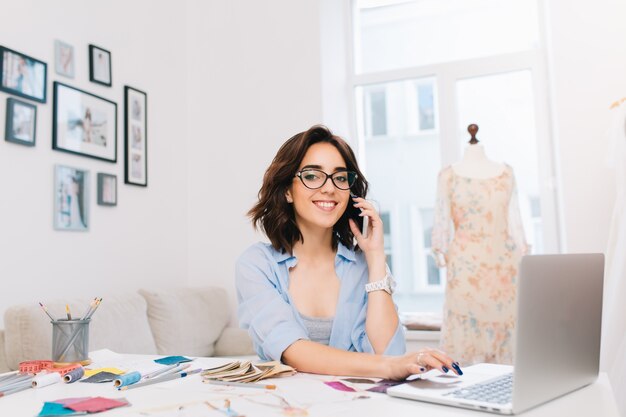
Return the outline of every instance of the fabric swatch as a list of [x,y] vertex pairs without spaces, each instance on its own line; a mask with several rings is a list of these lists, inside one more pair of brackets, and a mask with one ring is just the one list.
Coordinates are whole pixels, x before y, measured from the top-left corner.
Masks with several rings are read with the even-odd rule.
[[89,377],[100,372],[107,372],[112,373],[118,375],[124,374],[126,371],[116,368],[109,367],[107,368],[89,369],[85,369],[84,375],[85,377]]
[[377,383],[377,385],[371,388],[367,389],[367,391],[381,393],[386,393],[388,388],[408,382],[408,381],[386,380],[382,380]]
[[75,415],[82,415],[86,412],[77,412],[73,410],[66,408],[63,404],[52,402],[44,402],[42,409],[38,415],[38,417],[66,416]]
[[68,408],[75,411],[82,411],[90,413],[94,413],[104,411],[115,408],[129,405],[128,401],[124,398],[115,399],[111,399],[102,397],[92,397],[90,399],[75,403],[67,405],[67,409]]
[[341,382],[339,381],[325,381],[324,384],[332,388],[340,391],[349,392],[355,392],[356,390],[352,388],[347,386]]
[[114,373],[103,371],[104,372],[99,372],[87,378],[81,380],[78,382],[85,383],[83,382],[90,383],[96,383],[111,382],[115,380],[119,375]]
[[357,383],[374,384],[377,382],[374,380],[363,378],[343,378],[342,381],[345,381],[351,383]]
[[169,357],[165,357],[158,359],[154,360],[154,362],[165,365],[169,365],[174,364],[188,362],[192,361],[193,360],[182,356],[167,356]]

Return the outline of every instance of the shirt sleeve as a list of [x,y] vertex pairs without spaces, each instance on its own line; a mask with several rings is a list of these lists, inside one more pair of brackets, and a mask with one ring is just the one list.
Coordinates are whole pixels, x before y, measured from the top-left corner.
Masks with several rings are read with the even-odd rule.
[[259,247],[253,246],[238,259],[235,269],[235,275],[238,301],[239,305],[238,311],[240,327],[247,329],[259,357],[265,360],[280,360],[285,349],[299,339],[308,339],[307,333],[298,322],[285,294],[281,294],[278,278],[272,268],[272,259]]
[[437,266],[441,268],[446,266],[447,260],[447,255],[449,244],[453,237],[453,233],[450,202],[450,182],[451,176],[449,172],[452,169],[444,169],[439,173],[438,177],[437,194],[434,212],[434,222],[431,237],[431,246],[432,254],[436,262]]

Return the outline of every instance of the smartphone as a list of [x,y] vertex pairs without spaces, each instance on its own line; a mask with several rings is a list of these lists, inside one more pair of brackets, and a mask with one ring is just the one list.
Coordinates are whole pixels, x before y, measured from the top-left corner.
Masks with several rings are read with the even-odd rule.
[[[362,224],[361,231],[363,237],[367,237],[368,233],[369,221],[369,217],[367,216],[359,216],[361,209],[359,209],[351,205],[351,216],[357,223],[358,225],[360,219],[362,220]],[[352,198],[356,198],[357,197],[354,193],[350,193],[350,194]]]

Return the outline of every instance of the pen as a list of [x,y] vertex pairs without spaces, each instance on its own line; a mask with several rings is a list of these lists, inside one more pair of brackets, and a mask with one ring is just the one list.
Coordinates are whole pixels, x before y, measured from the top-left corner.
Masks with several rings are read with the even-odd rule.
[[70,305],[66,304],[66,308],[67,320],[72,320],[71,314],[70,311],[69,306]]
[[84,320],[87,316],[88,318],[89,314],[96,304],[98,297],[95,297],[90,303],[90,304],[87,310],[82,317],[81,320]]
[[187,377],[187,376],[192,375],[198,373],[203,370],[199,368],[188,372],[184,372],[171,374],[149,379],[150,380],[144,380],[131,385],[128,385],[118,388],[118,390],[126,390],[154,384]]
[[56,321],[56,319],[52,316],[51,315],[48,310],[43,304],[44,303],[39,302],[39,304],[43,310],[48,316],[52,321]]
[[203,382],[215,385],[221,385],[238,387],[253,388],[258,388],[271,390],[276,389],[276,385],[270,384],[265,385],[265,384],[248,383],[240,382],[233,382],[217,380],[205,380]]
[[5,391],[0,392],[0,397],[2,397],[11,394],[28,389],[32,388],[30,383],[26,384],[24,384]]
[[173,364],[169,365],[161,368],[155,371],[149,373],[143,376],[144,379],[148,379],[153,378],[166,372],[179,366],[178,362]]
[[101,303],[102,301],[102,297],[100,297],[96,302],[94,308],[89,312],[85,318],[86,319],[87,319],[91,318]]

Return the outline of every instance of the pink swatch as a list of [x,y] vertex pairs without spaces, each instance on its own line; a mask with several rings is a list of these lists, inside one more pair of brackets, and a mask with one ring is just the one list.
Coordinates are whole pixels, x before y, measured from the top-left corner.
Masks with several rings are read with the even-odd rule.
[[323,383],[332,388],[340,391],[351,392],[355,392],[356,390],[352,388],[347,386],[341,382],[337,381],[328,381],[330,382],[325,382]]
[[65,407],[77,411],[82,411],[92,413],[104,411],[115,408],[128,405],[128,402],[122,399],[120,400],[110,399],[102,397],[94,397],[87,400],[70,404]]

